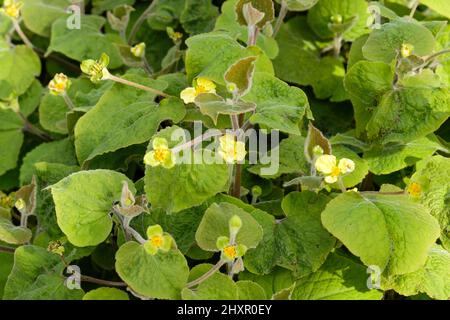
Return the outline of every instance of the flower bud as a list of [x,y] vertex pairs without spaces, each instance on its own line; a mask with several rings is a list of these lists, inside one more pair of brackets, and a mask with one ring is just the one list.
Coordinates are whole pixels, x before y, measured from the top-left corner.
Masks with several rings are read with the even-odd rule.
[[145,56],[146,44],[143,42],[140,43],[131,48],[131,52],[134,56],[138,58],[142,58]]
[[229,223],[230,233],[233,234],[237,234],[242,226],[242,222],[241,218],[237,215],[235,215],[230,218]]

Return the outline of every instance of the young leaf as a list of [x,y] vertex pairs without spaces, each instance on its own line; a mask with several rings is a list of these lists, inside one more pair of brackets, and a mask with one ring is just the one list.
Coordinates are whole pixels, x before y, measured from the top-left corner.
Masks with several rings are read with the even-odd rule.
[[239,0],[236,5],[235,10],[237,17],[237,21],[242,25],[248,25],[244,13],[244,6],[249,2],[252,6],[252,7],[263,13],[264,13],[264,17],[257,23],[258,28],[263,28],[267,24],[274,20],[275,16],[274,4],[272,0]]
[[7,243],[12,244],[19,245],[24,244],[29,242],[32,236],[32,233],[30,229],[24,227],[16,226],[8,219],[0,216],[0,240]]
[[88,292],[83,296],[82,300],[129,300],[129,297],[127,293],[121,290],[114,288],[105,287],[101,287],[96,289],[95,289]]
[[317,156],[314,151],[314,147],[320,147],[322,151],[322,154],[332,154],[332,150],[331,145],[327,138],[323,134],[320,130],[313,126],[311,121],[308,126],[308,133],[305,142],[304,147],[305,157],[310,163],[314,165],[314,160]]
[[239,60],[230,67],[225,74],[224,78],[228,88],[235,87],[231,91],[235,93],[239,97],[244,96],[250,90],[252,85],[255,68],[254,64],[257,59],[257,56],[251,56]]
[[236,206],[229,203],[222,202],[218,204],[214,203],[207,209],[203,218],[196,232],[196,239],[198,244],[203,250],[212,251],[219,251],[216,244],[218,238],[222,236],[229,236],[230,232],[229,227],[229,220],[234,215],[238,215],[242,221],[242,227],[238,233],[236,239],[236,244],[242,244],[250,248],[255,248],[262,238],[262,229],[258,222],[248,213]]

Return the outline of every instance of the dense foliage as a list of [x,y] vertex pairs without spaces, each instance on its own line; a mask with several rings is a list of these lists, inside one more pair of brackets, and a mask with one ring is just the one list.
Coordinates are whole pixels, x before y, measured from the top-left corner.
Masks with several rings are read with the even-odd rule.
[[450,2],[446,0],[225,0],[87,0],[0,0],[0,223],[0,298],[9,299],[446,299],[450,298],[450,88]]

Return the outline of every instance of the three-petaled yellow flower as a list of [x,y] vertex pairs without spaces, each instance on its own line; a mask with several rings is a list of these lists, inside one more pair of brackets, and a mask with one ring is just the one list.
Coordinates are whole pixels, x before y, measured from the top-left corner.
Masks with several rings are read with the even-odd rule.
[[18,19],[20,16],[20,11],[23,5],[24,4],[20,1],[12,0],[4,0],[3,5],[3,6],[0,10],[1,13],[3,13],[9,17],[13,19]]
[[147,252],[152,255],[155,255],[158,251],[167,252],[171,249],[173,240],[169,234],[165,233],[160,225],[155,225],[148,227],[147,232],[148,241],[144,243],[144,247]]
[[175,163],[175,157],[169,147],[166,139],[157,137],[152,141],[153,150],[147,153],[144,157],[144,163],[153,167],[155,167],[160,165],[168,169],[174,167]]
[[239,244],[231,244],[229,238],[225,236],[222,236],[217,239],[216,245],[219,250],[221,250],[221,258],[226,261],[232,261],[245,255],[247,248],[245,245]]
[[348,173],[353,172],[355,168],[355,164],[352,160],[345,158],[340,159],[337,165],[337,160],[335,156],[325,154],[327,155],[322,155],[318,157],[315,163],[315,168],[321,173],[325,176],[325,182],[331,184],[337,182],[339,177]]
[[69,88],[71,84],[70,80],[66,75],[62,73],[59,73],[55,75],[55,76],[49,83],[48,87],[52,95],[59,95],[65,93]]
[[230,134],[226,134],[219,138],[220,143],[220,147],[218,153],[226,162],[230,164],[244,160],[247,153],[245,149],[245,143],[241,141],[236,141],[236,137]]
[[406,43],[407,44],[402,44],[400,51],[402,57],[405,58],[410,57],[414,50],[414,46],[412,44]]
[[145,54],[146,46],[147,45],[143,42],[140,43],[132,47],[130,50],[133,55],[138,58],[143,58]]
[[103,53],[98,61],[90,59],[82,61],[81,68],[82,72],[90,76],[90,80],[95,83],[99,82],[102,80],[106,80],[110,74],[107,68],[109,64],[110,59],[107,54]]
[[194,103],[197,96],[203,93],[216,93],[216,85],[210,80],[204,77],[198,77],[194,82],[193,87],[190,87],[183,90],[180,94],[181,99],[187,104],[190,103]]
[[407,191],[411,196],[415,198],[419,198],[420,197],[422,192],[422,188],[419,183],[415,182],[413,182],[408,186]]

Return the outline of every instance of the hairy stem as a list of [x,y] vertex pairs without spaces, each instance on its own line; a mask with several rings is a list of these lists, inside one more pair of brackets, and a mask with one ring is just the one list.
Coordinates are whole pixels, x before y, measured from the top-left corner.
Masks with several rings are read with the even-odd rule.
[[226,262],[227,261],[220,260],[217,264],[213,266],[210,270],[195,280],[191,281],[192,282],[187,283],[186,287],[189,288],[194,287],[206,280],[218,271]]
[[233,182],[232,196],[239,198],[241,197],[241,184],[242,168],[242,164],[238,163],[236,163],[235,167],[234,184]]
[[24,124],[23,131],[27,132],[36,136],[40,138],[45,141],[51,141],[53,140],[48,134],[36,127],[31,123],[28,120],[22,113],[18,112],[18,114],[21,118]]
[[136,21],[133,26],[129,35],[128,39],[128,43],[131,44],[133,43],[137,33],[141,26],[145,20],[151,13],[158,2],[158,0],[154,0],[149,6],[141,15]]
[[284,0],[281,2],[281,6],[278,18],[277,19],[272,37],[275,38],[279,31],[282,25],[288,11],[287,2]]
[[65,92],[61,94],[63,95],[62,96],[66,104],[69,109],[69,110],[73,110],[75,107],[74,103],[72,101],[66,92]]
[[183,144],[173,148],[172,151],[175,155],[176,154],[182,151],[196,146],[204,141],[213,137],[219,136],[223,134],[223,132],[221,131],[211,130],[213,131],[208,132],[193,139]]
[[342,177],[338,177],[338,185],[342,193],[346,193],[347,191],[347,190],[343,182]]
[[13,21],[13,25],[15,30],[21,39],[25,44],[27,46],[32,49],[34,49],[34,46],[22,30],[18,21],[14,19]]
[[124,282],[120,282],[104,280],[92,277],[91,276],[81,275],[81,281],[88,282],[101,285],[113,287],[127,287],[127,284]]
[[125,79],[109,74],[105,79],[114,81],[123,84],[137,88],[146,91],[151,92],[159,96],[165,97],[169,97],[169,95],[159,90],[142,85]]
[[413,4],[412,5],[411,10],[409,16],[411,18],[413,18],[416,11],[420,3],[420,1],[419,0],[415,0]]

